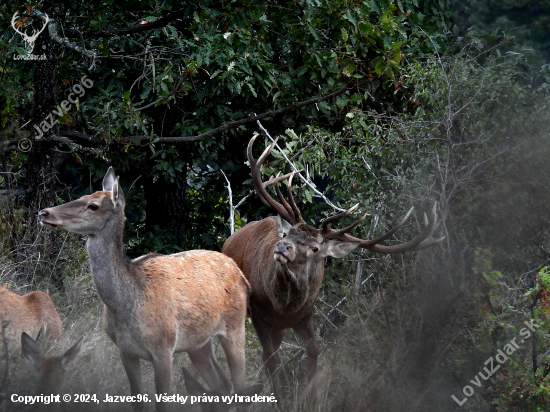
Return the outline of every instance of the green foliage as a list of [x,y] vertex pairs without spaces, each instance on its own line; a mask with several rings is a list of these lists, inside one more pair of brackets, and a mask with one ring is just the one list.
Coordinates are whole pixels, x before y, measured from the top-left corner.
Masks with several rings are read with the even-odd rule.
[[[405,193],[420,210],[431,198],[439,201],[439,213],[445,217],[445,250],[439,258],[450,266],[433,277],[451,277],[449,289],[439,288],[417,291],[422,298],[413,307],[428,317],[438,311],[448,293],[450,303],[440,311],[458,311],[456,318],[450,315],[434,328],[434,334],[448,333],[440,347],[444,365],[449,373],[465,385],[483,368],[484,362],[516,337],[531,318],[540,327],[482,388],[478,389],[467,406],[474,410],[548,410],[547,354],[549,342],[544,332],[548,327],[546,295],[547,273],[538,269],[546,263],[547,231],[547,191],[548,117],[544,114],[550,107],[547,84],[535,86],[527,82],[526,55],[506,52],[506,45],[495,46],[491,39],[464,39],[449,48],[457,54],[414,59],[404,68],[403,84],[408,90],[408,104],[415,108],[392,116],[366,110],[359,106],[348,109],[341,131],[335,132],[321,127],[287,131],[286,151],[293,154],[298,167],[308,164],[317,184],[334,200],[345,201],[344,208],[359,201],[363,209],[381,216],[381,227],[365,225],[355,230],[368,238],[386,230],[391,220],[402,213]],[[388,292],[385,299],[394,299],[384,316],[389,328],[401,320],[398,315],[407,307],[398,297],[411,295],[409,290],[401,294],[415,265],[404,257],[400,270],[388,264],[388,273],[371,288],[383,297],[382,283]],[[325,292],[337,293],[348,288],[354,276],[349,262],[342,267],[328,264]],[[414,226],[398,234],[407,239],[417,230]],[[279,158],[268,172],[280,169],[283,162]],[[320,215],[314,201],[311,216]],[[489,407],[487,398],[494,399]]]
[[[542,358],[539,354],[546,353],[550,345],[550,340],[547,336],[546,330],[550,327],[550,311],[547,286],[548,278],[547,267],[539,271],[538,278],[539,282],[536,290],[532,290],[525,294],[527,300],[523,304],[532,304],[533,323],[537,325],[537,329],[522,346],[520,354],[502,367],[501,371],[494,382],[494,386],[492,390],[493,400],[492,404],[504,410],[519,411],[538,411],[547,410],[550,406],[550,377],[548,377],[548,361],[545,354]],[[516,315],[511,311],[505,311],[502,317],[518,320]],[[533,365],[529,358],[529,345],[534,352],[534,356],[537,360],[537,364]],[[520,323],[518,330],[526,324]]]
[[512,43],[508,46],[514,50],[521,48],[528,48],[532,49],[529,53],[531,59],[537,67],[547,62],[550,55],[550,43],[547,38],[546,34],[550,28],[550,3],[546,0],[538,0],[526,1],[522,0],[490,1],[476,0],[456,1],[450,2],[450,8],[453,12],[453,19],[457,33],[463,34],[473,27],[476,32],[490,33],[495,38],[505,33],[512,37]]
[[[548,326],[546,295],[543,283],[548,281],[545,270],[534,276],[547,259],[535,250],[547,241],[540,229],[548,214],[540,171],[546,169],[547,136],[539,131],[547,128],[547,117],[543,114],[550,106],[547,85],[534,86],[527,82],[526,55],[506,52],[506,44],[496,48],[492,39],[464,39],[450,49],[457,52],[453,57],[443,56],[412,62],[413,68],[408,71],[407,85],[413,89],[411,95],[418,109],[410,118],[402,117],[400,122],[392,119],[393,135],[401,136],[401,141],[408,146],[413,159],[414,183],[408,187],[418,194],[426,191],[421,182],[432,181],[429,193],[437,193],[442,213],[452,209],[446,224],[451,248],[446,258],[453,262],[453,285],[460,285],[468,300],[458,311],[460,332],[448,331],[454,354],[445,364],[460,381],[456,394],[483,370],[484,362],[518,335],[527,321],[534,319],[540,327],[500,368],[497,373],[468,399],[467,410],[482,410],[531,411],[548,409],[547,359],[541,355],[548,351],[548,340],[544,332]],[[417,135],[416,139],[403,138]]]
[[175,253],[183,251],[183,249],[177,246],[177,241],[171,233],[167,230],[165,230],[156,225],[147,231],[145,228],[145,224],[141,222],[131,224],[127,231],[128,233],[125,239],[126,246],[131,252],[133,256],[139,256],[151,253],[168,254]]
[[550,289],[550,272],[548,271],[548,267],[543,267],[539,272],[539,276],[541,287],[545,289],[546,290]]
[[[435,48],[442,50],[447,13],[445,2],[376,0],[359,2],[349,0],[284,2],[249,0],[245,2],[221,2],[202,1],[187,5],[170,1],[159,4],[150,0],[119,2],[108,0],[98,4],[80,1],[62,5],[68,10],[57,12],[59,26],[74,44],[99,53],[94,66],[77,52],[64,50],[59,59],[58,103],[67,98],[72,88],[85,73],[94,85],[59,119],[59,127],[92,136],[108,145],[92,149],[60,144],[48,155],[58,157],[58,171],[79,167],[81,181],[99,182],[108,163],[131,182],[140,178],[144,189],[139,191],[148,201],[151,180],[181,184],[187,195],[182,207],[188,215],[184,228],[179,224],[160,227],[161,232],[168,231],[178,247],[215,247],[226,234],[225,190],[214,170],[224,169],[234,183],[246,181],[248,173],[243,164],[243,150],[251,131],[243,127],[198,143],[173,145],[160,142],[155,136],[187,136],[203,133],[227,122],[245,118],[249,115],[286,107],[296,102],[329,93],[349,84],[356,84],[354,91],[341,94],[335,103],[323,102],[287,113],[283,118],[266,126],[278,133],[290,127],[300,134],[317,128],[337,130],[347,113],[370,102],[389,105],[398,100],[392,92],[402,73],[403,58],[430,53]],[[33,78],[36,74],[30,63],[12,58],[21,50],[21,38],[6,24],[0,31],[2,54],[2,131],[15,124],[25,125],[32,134]],[[180,12],[178,17],[163,26],[135,33],[119,34],[115,30],[152,24],[176,11]],[[239,214],[245,221],[257,218],[257,206],[247,207]],[[194,191],[195,176],[212,192],[205,196]],[[12,5],[0,9],[1,18],[8,22],[16,10]],[[57,6],[48,2],[29,5],[47,12]],[[17,153],[22,160],[13,164],[16,173],[26,159],[26,153]],[[235,188],[235,196],[243,196],[248,189],[240,185]],[[129,136],[140,136],[139,140],[121,140]],[[305,191],[306,200],[312,201],[311,191]],[[28,18],[28,12],[20,9],[20,16]],[[147,230],[155,231],[145,220]],[[181,230],[187,232],[183,243]],[[143,206],[143,200],[134,203]]]

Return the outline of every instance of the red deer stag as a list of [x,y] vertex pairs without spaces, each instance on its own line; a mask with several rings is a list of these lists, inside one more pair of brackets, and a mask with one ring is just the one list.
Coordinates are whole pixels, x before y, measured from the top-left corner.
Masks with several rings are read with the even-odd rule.
[[25,332],[36,340],[40,332],[43,338],[50,343],[61,338],[62,334],[62,325],[60,317],[50,297],[45,293],[41,291],[36,291],[20,296],[8,290],[7,288],[0,286],[0,353],[4,348],[4,339],[7,344],[7,351],[11,353],[19,350],[20,346],[20,335]]
[[[39,215],[42,225],[66,230],[89,236],[86,244],[93,280],[104,305],[104,329],[119,349],[122,362],[128,377],[132,396],[143,395],[140,358],[153,363],[156,394],[170,393],[172,372],[173,353],[184,351],[188,353],[192,362],[211,389],[229,393],[231,385],[214,356],[212,338],[218,336],[226,355],[235,392],[244,388],[245,344],[245,322],[249,284],[233,260],[217,252],[198,250],[168,255],[149,254],[132,260],[127,259],[123,251],[123,234],[125,197],[111,166],[103,179],[103,190],[62,205],[40,211]],[[165,403],[157,402],[156,409],[160,412],[168,410]],[[144,402],[134,402],[134,410],[143,410]]]
[[[344,229],[332,230],[329,224],[347,215],[355,208],[324,220],[320,230],[305,223],[291,193],[291,179],[295,172],[262,183],[260,168],[276,143],[265,150],[258,160],[253,158],[252,151],[255,136],[248,145],[247,155],[255,188],[263,203],[275,210],[279,216],[249,223],[226,240],[221,252],[233,258],[251,284],[251,291],[249,308],[252,321],[263,349],[263,360],[274,391],[278,397],[278,385],[275,376],[278,366],[277,351],[282,341],[286,329],[291,327],[306,346],[307,358],[308,382],[312,381],[316,373],[319,345],[314,332],[314,305],[320,289],[324,273],[324,257],[343,258],[360,247],[384,254],[423,249],[441,241],[432,237],[436,218],[435,205],[421,234],[407,242],[392,246],[379,245],[401,228],[411,213],[412,209],[398,225],[383,235],[371,240],[365,240],[354,237],[347,233],[361,222],[364,217]],[[288,201],[282,196],[277,184],[288,177]],[[281,203],[273,199],[266,189],[270,185],[274,185]]]
[[[21,336],[21,344],[23,357],[33,363],[38,373],[38,381],[35,392],[38,395],[58,395],[61,390],[67,369],[79,353],[81,348],[82,338],[77,342],[61,356],[42,356],[37,342],[31,337],[27,333],[23,332]],[[37,403],[35,411],[50,411],[57,410],[59,405],[58,403],[51,404]]]

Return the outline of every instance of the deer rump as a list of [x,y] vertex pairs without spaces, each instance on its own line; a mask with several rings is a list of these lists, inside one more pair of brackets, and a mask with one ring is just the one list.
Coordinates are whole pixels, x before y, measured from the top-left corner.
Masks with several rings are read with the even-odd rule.
[[[24,331],[35,340],[41,335],[41,339],[51,342],[60,339],[62,335],[62,322],[52,300],[45,292],[39,291],[35,291],[22,296],[16,294],[1,286],[0,287],[0,353],[7,349],[8,353],[18,352],[20,348],[21,336]],[[7,344],[7,348],[5,348],[4,339]]]

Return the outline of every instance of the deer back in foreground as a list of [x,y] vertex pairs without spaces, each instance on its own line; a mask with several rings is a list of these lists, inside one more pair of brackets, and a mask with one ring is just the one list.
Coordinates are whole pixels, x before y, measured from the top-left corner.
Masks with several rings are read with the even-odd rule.
[[[156,394],[171,393],[173,353],[187,351],[190,359],[210,388],[225,393],[231,393],[231,384],[214,356],[212,338],[218,336],[226,355],[235,391],[244,388],[245,342],[245,322],[249,284],[233,260],[217,252],[196,250],[169,255],[150,254],[133,260],[127,259],[123,251],[124,195],[112,168],[108,169],[103,181],[103,190],[59,206],[42,210],[39,214],[42,225],[59,228],[89,236],[86,244],[93,280],[104,305],[104,329],[120,350],[121,359],[129,380],[132,395],[143,394],[141,376],[140,358],[153,363]],[[167,405],[160,402],[156,404],[157,411],[166,411]],[[134,409],[143,410],[144,402],[135,402]]]
[[61,338],[62,334],[62,325],[60,317],[50,297],[45,293],[41,291],[35,291],[22,296],[16,294],[4,287],[0,286],[0,325],[6,323],[7,325],[3,330],[3,336],[0,336],[0,353],[4,350],[3,340],[5,339],[7,343],[7,349],[9,353],[19,351],[21,334],[25,332],[36,340],[40,332],[42,338],[50,343]]
[[[230,410],[234,407],[245,406],[251,403],[234,398],[235,393],[228,394],[213,390],[208,390],[184,367],[182,367],[183,376],[188,395],[201,399],[213,397],[217,397],[218,401],[200,402],[199,405],[202,412],[221,412]],[[237,396],[251,397],[261,392],[263,388],[263,385],[259,384],[246,387],[240,390],[237,394]],[[230,397],[231,401],[224,400],[224,395]]]
[[[370,240],[355,238],[347,233],[363,221],[364,217],[344,229],[334,230],[329,226],[334,221],[350,214],[356,206],[343,213],[326,219],[319,229],[306,224],[292,196],[291,183],[294,172],[265,182],[261,181],[261,166],[273,148],[275,142],[265,150],[258,160],[253,158],[252,149],[254,137],[248,145],[247,155],[251,166],[255,188],[262,201],[278,213],[278,217],[269,217],[260,221],[251,222],[228,238],[221,251],[234,259],[251,284],[250,307],[251,318],[263,349],[263,359],[274,390],[278,396],[276,373],[278,365],[276,352],[282,341],[286,329],[292,327],[306,346],[307,356],[308,381],[312,381],[316,373],[319,345],[314,332],[314,304],[319,292],[324,273],[324,259],[328,256],[341,259],[360,247],[384,254],[418,250],[434,245],[441,240],[432,238],[436,219],[436,204],[426,219],[425,229],[418,236],[407,242],[392,246],[380,245],[406,223],[412,209],[398,225],[380,237]],[[287,200],[282,195],[277,185],[284,179],[289,179]],[[280,202],[273,199],[266,189],[270,185],[275,185]]]
[[[68,367],[74,360],[80,351],[83,337],[79,340],[61,356],[42,356],[37,342],[31,337],[27,333],[23,332],[21,336],[22,356],[33,364],[38,373],[38,382],[36,387],[35,394],[40,395],[56,395],[60,393]],[[37,403],[35,411],[45,411],[56,410],[58,405],[54,404],[46,405],[42,403]]]

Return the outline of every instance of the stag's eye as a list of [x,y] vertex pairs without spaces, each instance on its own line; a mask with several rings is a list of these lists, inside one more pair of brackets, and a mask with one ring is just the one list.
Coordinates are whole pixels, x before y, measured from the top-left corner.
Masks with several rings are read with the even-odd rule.
[[314,253],[317,253],[319,249],[318,247],[315,247],[311,248]]
[[95,204],[91,204],[88,206],[88,210],[89,209],[93,211],[97,211],[99,208],[99,206]]
[[282,234],[282,237],[286,237],[287,235],[284,231]]

